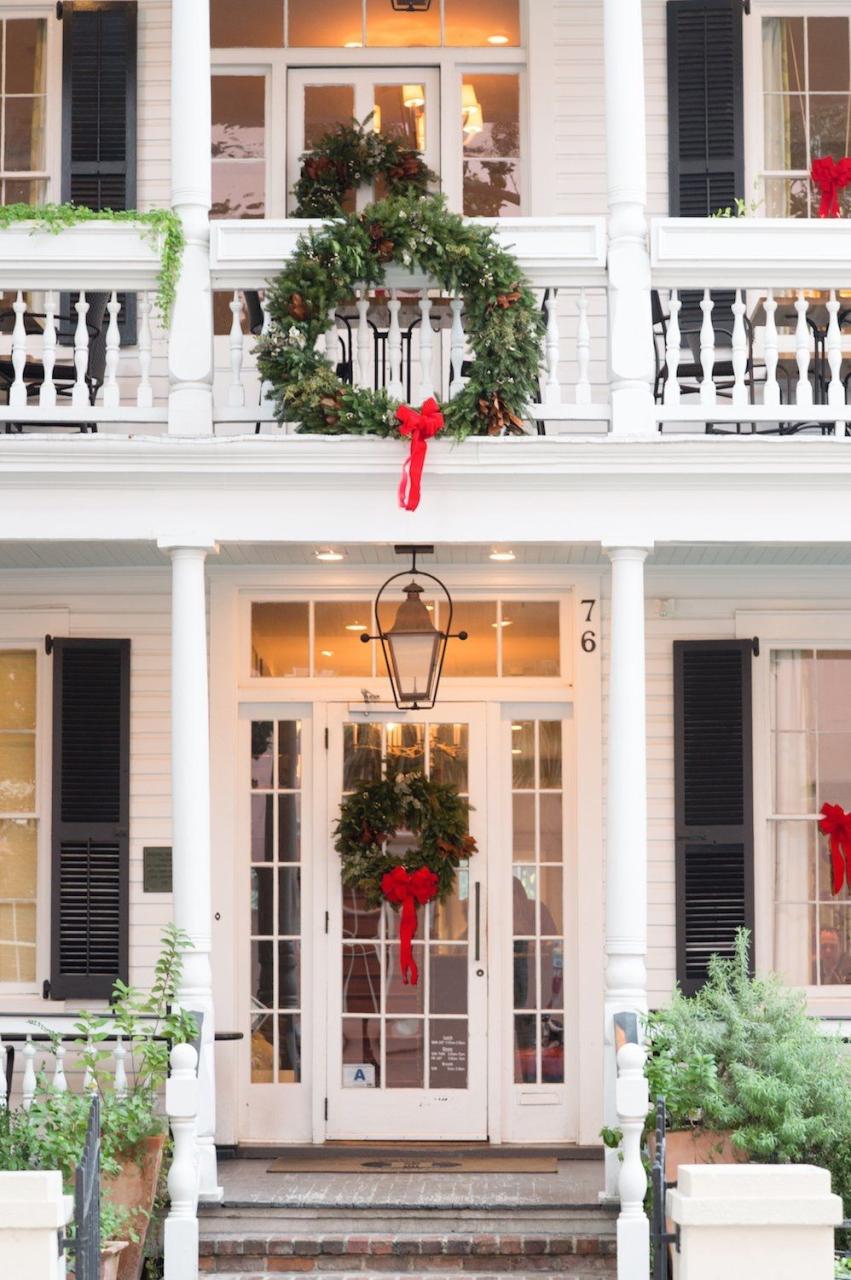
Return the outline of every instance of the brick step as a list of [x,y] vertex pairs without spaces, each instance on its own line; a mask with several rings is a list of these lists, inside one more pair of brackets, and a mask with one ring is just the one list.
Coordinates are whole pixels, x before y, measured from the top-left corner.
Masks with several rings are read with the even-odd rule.
[[331,1236],[370,1235],[449,1235],[457,1233],[493,1235],[502,1233],[509,1222],[512,1235],[563,1235],[614,1236],[617,1206],[598,1202],[548,1204],[514,1203],[496,1195],[492,1202],[457,1204],[426,1201],[420,1194],[416,1203],[371,1204],[365,1199],[349,1204],[298,1204],[256,1200],[227,1200],[224,1204],[199,1206],[201,1237],[246,1235],[307,1236],[322,1234]]
[[322,1276],[333,1276],[335,1280],[355,1272],[363,1280],[365,1274],[411,1276],[426,1273],[433,1279],[438,1273],[461,1272],[465,1275],[510,1273],[514,1276],[545,1273],[572,1277],[614,1274],[614,1233],[608,1229],[591,1234],[555,1233],[529,1235],[520,1233],[468,1233],[455,1231],[450,1234],[262,1234],[204,1235],[200,1241],[201,1270],[215,1275],[311,1272],[312,1280]]

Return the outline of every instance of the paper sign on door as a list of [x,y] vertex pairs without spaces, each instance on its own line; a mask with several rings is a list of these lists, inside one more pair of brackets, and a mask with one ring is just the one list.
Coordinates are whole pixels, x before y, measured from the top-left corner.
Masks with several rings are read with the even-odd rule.
[[343,1064],[343,1087],[352,1087],[375,1088],[375,1068],[374,1064],[364,1063],[360,1064]]

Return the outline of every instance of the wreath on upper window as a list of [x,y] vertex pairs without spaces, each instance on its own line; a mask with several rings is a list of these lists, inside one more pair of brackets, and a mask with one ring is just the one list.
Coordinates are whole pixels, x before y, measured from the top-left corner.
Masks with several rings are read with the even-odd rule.
[[292,190],[297,202],[294,217],[336,217],[343,213],[346,195],[381,178],[388,194],[425,194],[429,185],[437,182],[437,175],[430,170],[416,151],[406,147],[397,139],[374,131],[371,114],[361,123],[354,121],[349,125],[339,125],[321,137],[314,149],[302,155],[300,175]]
[[272,282],[266,295],[270,326],[257,345],[258,367],[273,396],[277,419],[295,421],[302,433],[413,436],[419,426],[405,421],[405,409],[383,389],[354,386],[342,380],[320,344],[328,327],[328,317],[355,300],[358,288],[382,286],[390,263],[423,274],[447,295],[461,295],[465,334],[475,358],[464,370],[466,382],[446,404],[432,404],[440,422],[427,434],[443,429],[458,440],[473,434],[523,433],[525,407],[539,398],[538,380],[544,324],[542,313],[514,257],[496,241],[492,228],[468,223],[447,209],[442,195],[385,197],[359,214],[344,215],[300,237],[283,271]]
[[[470,804],[452,785],[433,781],[420,772],[411,772],[368,783],[343,800],[335,830],[335,847],[341,857],[342,886],[361,892],[368,906],[375,907],[385,900],[400,911],[400,967],[404,981],[417,985],[418,973],[411,945],[417,929],[417,907],[435,899],[442,901],[454,891],[458,865],[477,851],[476,841],[469,833]],[[401,853],[388,847],[400,833],[411,833],[410,846]]]

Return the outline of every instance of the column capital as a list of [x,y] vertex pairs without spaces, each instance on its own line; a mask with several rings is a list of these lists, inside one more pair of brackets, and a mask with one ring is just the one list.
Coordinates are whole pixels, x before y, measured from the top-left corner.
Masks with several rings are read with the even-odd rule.
[[217,554],[219,549],[218,543],[210,536],[200,534],[196,532],[178,536],[158,537],[157,546],[160,551],[170,555],[179,551],[194,551],[205,554]]
[[610,560],[617,561],[631,560],[636,561],[644,561],[649,553],[655,548],[652,540],[637,539],[626,542],[621,541],[613,542],[603,541],[600,546]]

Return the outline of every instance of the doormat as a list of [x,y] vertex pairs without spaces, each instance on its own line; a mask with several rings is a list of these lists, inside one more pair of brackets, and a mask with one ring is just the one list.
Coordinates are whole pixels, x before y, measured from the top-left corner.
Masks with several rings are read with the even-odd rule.
[[336,1152],[327,1154],[288,1155],[275,1159],[268,1169],[270,1173],[296,1174],[301,1173],[459,1173],[554,1174],[558,1171],[556,1157],[544,1154],[540,1156],[499,1156],[483,1153],[456,1153],[448,1152],[398,1154],[344,1154]]

